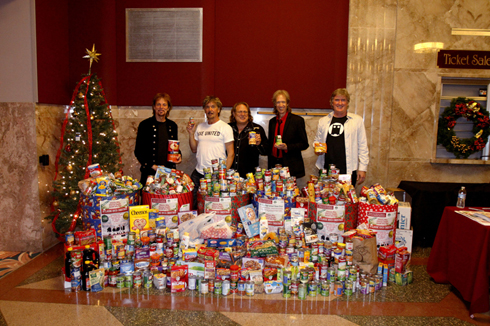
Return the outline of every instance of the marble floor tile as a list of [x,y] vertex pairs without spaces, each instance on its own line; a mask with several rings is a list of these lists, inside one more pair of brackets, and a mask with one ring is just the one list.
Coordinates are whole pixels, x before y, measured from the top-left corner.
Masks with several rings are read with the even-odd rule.
[[120,307],[107,307],[107,310],[125,326],[156,325],[170,325],[193,326],[206,326],[210,325],[217,326],[233,326],[240,325],[224,315],[218,312],[208,311],[179,311],[163,309],[144,309]]
[[353,326],[358,324],[347,320],[339,316],[312,315],[302,314],[290,314],[286,315],[282,314],[265,314],[243,313],[229,313],[223,312],[222,314],[243,326],[260,326],[283,325],[312,325]]
[[8,326],[23,326],[28,325],[49,326],[84,325],[100,325],[103,320],[103,325],[112,326],[120,326],[122,325],[105,307],[93,305],[92,306],[76,305],[70,305],[30,302],[0,301],[0,309]]

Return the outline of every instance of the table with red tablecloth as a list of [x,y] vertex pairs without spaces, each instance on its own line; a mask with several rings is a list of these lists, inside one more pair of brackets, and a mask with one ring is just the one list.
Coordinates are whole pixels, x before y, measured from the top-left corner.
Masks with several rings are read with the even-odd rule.
[[464,300],[470,302],[470,314],[490,311],[489,300],[490,256],[490,226],[485,226],[463,215],[455,212],[459,210],[468,210],[454,207],[445,207],[427,265],[427,271],[434,280],[439,283],[450,283],[460,292]]

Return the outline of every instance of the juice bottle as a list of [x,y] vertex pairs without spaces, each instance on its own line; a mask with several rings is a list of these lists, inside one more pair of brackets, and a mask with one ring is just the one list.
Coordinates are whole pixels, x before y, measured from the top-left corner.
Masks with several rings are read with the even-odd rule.
[[71,274],[71,253],[73,249],[72,247],[69,247],[65,255],[65,276],[69,278]]
[[84,250],[83,251],[83,262],[88,261],[92,262],[95,266],[97,269],[99,266],[99,254],[94,250],[89,246],[91,245],[86,245]]

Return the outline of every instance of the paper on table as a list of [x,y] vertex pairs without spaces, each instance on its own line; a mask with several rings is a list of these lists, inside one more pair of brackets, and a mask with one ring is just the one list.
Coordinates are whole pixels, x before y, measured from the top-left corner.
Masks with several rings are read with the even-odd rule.
[[489,212],[479,212],[461,211],[454,211],[457,213],[467,217],[485,226],[490,226],[490,216]]

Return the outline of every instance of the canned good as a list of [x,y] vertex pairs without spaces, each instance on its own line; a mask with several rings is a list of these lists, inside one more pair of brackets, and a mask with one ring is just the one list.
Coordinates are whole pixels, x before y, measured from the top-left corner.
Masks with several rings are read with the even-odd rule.
[[353,282],[349,280],[348,279],[345,283],[345,288],[344,292],[346,296],[352,296],[353,294]]
[[299,287],[299,285],[300,283],[296,281],[292,281],[290,286],[290,290],[292,295],[298,295]]
[[308,283],[308,290],[309,296],[314,297],[318,296],[317,295],[318,287],[318,283],[316,281],[312,281]]
[[284,283],[283,284],[283,296],[284,298],[288,298],[291,297],[291,291],[290,284]]
[[113,268],[117,270],[121,269],[120,268],[120,261],[117,259],[113,259],[111,263],[112,267]]
[[303,283],[308,283],[309,277],[309,270],[307,268],[303,268],[300,273],[300,282]]
[[342,282],[338,281],[337,281],[335,282],[334,283],[335,295],[340,296],[344,295],[343,294],[343,286]]
[[237,286],[237,290],[238,294],[242,296],[245,295],[246,291],[246,285],[245,281],[241,280],[239,282],[238,280]]
[[321,295],[324,296],[329,296],[330,292],[330,283],[328,281],[324,280],[322,281],[321,282]]
[[298,287],[298,298],[301,300],[305,300],[306,298],[307,292],[307,288],[305,284],[301,283]]
[[346,279],[346,270],[344,269],[338,269],[337,272],[337,280],[341,281],[345,281]]
[[142,273],[140,272],[135,272],[133,275],[133,287],[136,288],[140,288],[142,285]]
[[369,293],[374,293],[376,289],[376,281],[374,277],[370,277],[369,279],[368,277]]
[[286,284],[291,284],[292,279],[292,275],[291,271],[285,271],[283,275],[283,283]]
[[254,285],[255,285],[253,281],[250,281],[246,282],[246,287],[245,292],[247,296],[253,296],[254,294]]
[[146,288],[151,288],[153,283],[153,274],[149,271],[147,270],[143,272],[143,287]]
[[277,135],[275,139],[275,143],[278,144],[282,144],[282,137],[281,135]]
[[232,281],[230,283],[230,293],[238,293],[238,282]]
[[136,233],[134,232],[129,232],[128,235],[127,240],[127,244],[134,245],[135,243],[136,237]]
[[231,284],[229,280],[226,280],[222,282],[222,287],[221,292],[223,296],[226,296],[230,294],[231,286]]
[[361,278],[359,281],[359,291],[363,294],[369,294],[369,287],[368,282],[366,278]]
[[222,281],[218,280],[217,280],[215,281],[214,282],[214,287],[213,291],[215,295],[221,295],[222,293]]
[[250,131],[249,134],[249,145],[254,146],[256,145],[256,132],[252,131]]
[[116,287],[119,288],[124,288],[125,284],[125,275],[123,274],[118,274],[116,278]]
[[375,280],[375,289],[376,291],[381,289],[383,285],[382,278],[382,276],[377,274],[377,275],[374,276]]
[[132,287],[133,279],[133,275],[131,274],[126,274],[124,280],[124,287],[130,288]]
[[332,266],[327,269],[327,280],[331,281],[331,282],[335,281],[336,273],[335,268]]
[[197,277],[194,275],[190,275],[188,278],[188,289],[192,291],[196,290],[196,285]]
[[203,294],[208,294],[209,292],[209,284],[208,280],[202,280],[200,283],[200,293]]
[[201,276],[197,276],[196,279],[196,291],[200,293],[201,283],[203,281],[203,277]]

